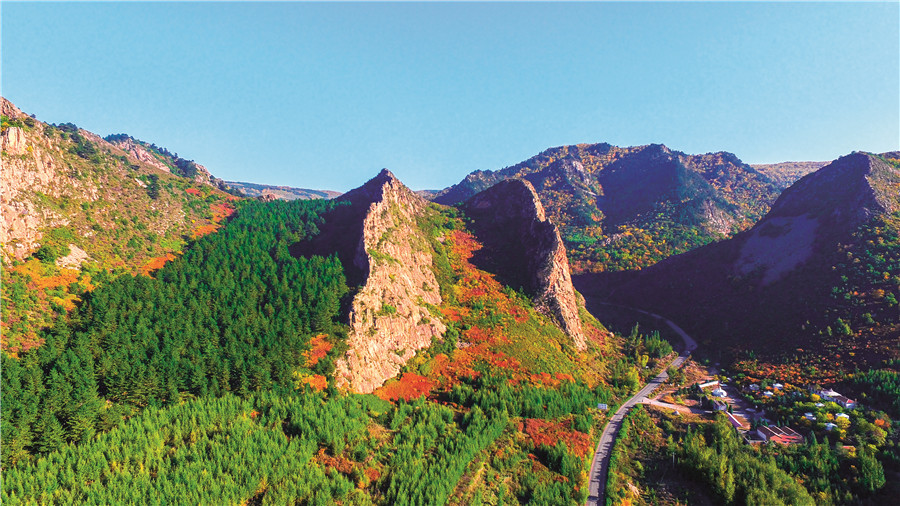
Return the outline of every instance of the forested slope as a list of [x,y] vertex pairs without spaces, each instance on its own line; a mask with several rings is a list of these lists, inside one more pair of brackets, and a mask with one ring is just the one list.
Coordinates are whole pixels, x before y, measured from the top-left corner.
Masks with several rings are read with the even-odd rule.
[[639,337],[623,355],[618,340],[582,310],[589,350],[579,353],[551,319],[538,313],[528,297],[500,284],[469,261],[479,246],[457,210],[432,205],[417,219],[432,254],[442,302],[430,311],[447,326],[446,334],[413,357],[398,377],[371,395],[362,396],[334,388],[334,361],[346,351],[346,303],[355,287],[347,287],[344,267],[336,255],[291,255],[292,246],[316,235],[326,213],[346,203],[328,201],[244,202],[225,227],[188,245],[183,254],[150,275],[123,276],[90,292],[68,322],[61,318],[43,334],[44,346],[3,358],[3,502],[130,502],[139,498],[175,502],[202,502],[209,499],[280,504],[295,501],[314,503],[438,504],[519,499],[540,504],[583,503],[587,463],[603,414],[595,408],[636,387],[648,358],[653,363]]

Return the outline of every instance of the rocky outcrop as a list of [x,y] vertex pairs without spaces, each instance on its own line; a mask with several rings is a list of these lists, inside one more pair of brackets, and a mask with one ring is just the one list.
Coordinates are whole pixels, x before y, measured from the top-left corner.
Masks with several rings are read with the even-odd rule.
[[384,171],[363,186],[344,195],[340,200],[348,201],[355,210],[350,216],[362,216],[361,225],[347,224],[355,228],[341,232],[358,234],[358,242],[347,269],[356,269],[363,277],[362,286],[353,298],[349,318],[348,353],[337,363],[336,376],[338,384],[362,393],[371,392],[399,373],[404,364],[415,355],[416,351],[428,346],[446,331],[446,327],[430,313],[428,306],[438,306],[441,302],[439,286],[432,270],[432,256],[430,246],[416,222],[427,203],[408,189],[388,171]]
[[116,140],[110,142],[124,151],[136,160],[149,165],[159,170],[166,172],[171,172],[170,168],[165,164],[160,161],[147,150],[144,146],[137,142],[133,138],[128,137]]
[[[46,195],[60,195],[59,177],[54,152],[61,149],[42,135],[43,125],[24,113],[5,98],[0,98],[0,109],[3,115],[20,124],[26,121],[33,126],[26,128],[15,126],[4,129],[0,135],[3,168],[0,180],[0,241],[3,245],[4,261],[14,258],[20,260],[38,248],[43,237],[39,229],[67,224],[64,216],[45,206],[38,205],[29,195],[39,192]],[[82,188],[87,195],[94,196],[95,192]]]
[[521,288],[533,299],[538,309],[553,318],[572,340],[577,350],[585,350],[586,344],[575,292],[572,285],[566,251],[556,226],[548,220],[535,189],[527,180],[514,179],[504,181],[476,195],[465,203],[464,210],[473,221],[473,230],[485,247],[472,259],[479,267],[496,274],[501,282],[515,288]]

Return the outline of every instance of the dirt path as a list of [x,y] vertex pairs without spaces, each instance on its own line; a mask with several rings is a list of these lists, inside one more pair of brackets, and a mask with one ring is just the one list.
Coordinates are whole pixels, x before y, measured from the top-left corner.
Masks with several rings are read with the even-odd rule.
[[684,344],[684,348],[680,355],[671,362],[654,378],[636,394],[625,402],[616,412],[609,421],[603,431],[594,456],[589,477],[589,494],[586,504],[590,506],[605,504],[605,489],[611,452],[624,418],[634,405],[644,402],[651,393],[669,378],[665,370],[669,367],[679,368],[696,348],[696,341],[673,322],[661,316],[638,309],[604,303],[587,297],[586,304],[588,308],[598,305],[606,305],[625,308],[651,316],[663,322],[682,338]]

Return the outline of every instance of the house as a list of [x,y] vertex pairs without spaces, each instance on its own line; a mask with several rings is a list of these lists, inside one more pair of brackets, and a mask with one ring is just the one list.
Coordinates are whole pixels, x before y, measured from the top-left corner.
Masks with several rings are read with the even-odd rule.
[[702,383],[698,385],[701,390],[712,387],[716,387],[720,384],[718,380],[714,380],[708,382]]
[[825,427],[826,431],[832,431],[835,427],[836,429],[837,425],[831,422],[829,422],[825,424]]
[[805,418],[810,421],[816,421],[816,417],[813,413],[809,412],[808,412],[804,414],[804,416]]
[[815,402],[815,407],[820,408],[824,407],[825,406],[824,403],[818,402],[816,404]]
[[769,391],[766,391],[762,394],[767,397],[772,397],[774,395],[773,392]]
[[760,386],[757,384],[752,384],[749,386],[749,390],[755,392],[760,390]]
[[857,406],[855,400],[850,399],[845,396],[839,394],[839,395],[835,396],[834,401],[838,404],[847,409],[853,409]]
[[844,413],[839,413],[835,416],[836,420],[838,418],[849,419],[850,418],[848,414]]
[[821,398],[827,401],[834,402],[836,397],[841,395],[839,393],[831,389],[824,389],[819,391],[819,394]]
[[763,439],[767,441],[786,445],[793,444],[801,444],[805,442],[804,438],[798,433],[789,427],[765,426],[760,426],[757,430],[758,435]]
[[712,395],[716,397],[727,397],[727,393],[724,389],[720,388],[718,388],[712,392]]
[[728,405],[727,403],[721,400],[717,399],[716,399],[714,400],[713,401],[713,409],[716,411],[727,411]]
[[725,413],[729,421],[735,429],[740,430],[745,430],[748,428],[747,424],[735,415],[731,413]]
[[780,383],[776,383],[771,386],[775,389],[778,390],[779,390],[783,389],[784,385]]

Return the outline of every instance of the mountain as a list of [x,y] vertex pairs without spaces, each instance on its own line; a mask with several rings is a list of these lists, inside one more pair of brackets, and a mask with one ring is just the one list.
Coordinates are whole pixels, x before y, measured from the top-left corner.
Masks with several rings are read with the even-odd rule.
[[664,258],[729,236],[750,226],[765,213],[790,178],[786,175],[776,180],[742,162],[733,154],[721,152],[702,155],[688,155],[657,144],[622,148],[603,143],[566,146],[549,149],[519,164],[496,171],[475,171],[458,184],[441,191],[433,200],[444,205],[460,202],[503,180],[517,178],[528,180],[538,192],[550,218],[559,225],[575,272],[591,272],[644,268]]
[[750,164],[752,168],[766,175],[780,187],[784,189],[802,177],[810,173],[814,172],[827,165],[830,162],[802,161],[800,162],[785,162],[770,164]]
[[226,181],[225,184],[229,187],[239,191],[248,197],[259,197],[272,198],[284,200],[307,199],[331,199],[339,196],[342,193],[329,190],[316,190],[300,188],[296,188],[288,186],[276,186],[245,182]]
[[2,154],[3,170],[0,182],[0,236],[3,264],[3,349],[8,352],[40,343],[36,332],[73,308],[82,294],[104,280],[124,272],[136,273],[166,261],[192,238],[213,231],[234,209],[232,197],[218,189],[204,168],[198,164],[192,178],[179,176],[133,141],[128,151],[72,124],[50,125],[29,116],[3,97],[0,101],[2,109]]
[[[449,273],[436,272],[434,266],[448,264],[443,248],[434,244],[433,222],[441,211],[407,188],[390,171],[384,170],[366,184],[335,199],[336,207],[325,215],[318,235],[291,247],[292,254],[303,256],[336,254],[341,260],[351,286],[358,286],[350,302],[347,356],[337,361],[337,383],[357,391],[371,392],[396,375],[417,351],[427,347],[447,333],[447,326],[435,311],[447,302],[443,297],[450,287],[441,290],[438,279],[450,277]],[[575,348],[583,351],[587,347],[563,246],[555,227],[546,219],[536,194],[529,184],[516,181],[507,188],[491,189],[473,197],[462,210],[473,219],[474,237],[485,242],[476,257],[490,259],[485,262],[473,259],[475,265],[496,274],[499,281],[506,284],[519,283],[510,274],[525,275],[528,296],[572,338]],[[505,229],[503,251],[497,249],[494,230]],[[516,261],[512,264],[500,259],[509,259],[508,250],[514,250]]]
[[226,191],[230,188],[223,180],[213,177],[206,167],[191,160],[184,159],[162,147],[136,139],[126,134],[112,134],[103,139],[124,151],[133,158],[164,171],[193,181],[199,184],[208,185]]
[[[244,201],[221,229],[184,245],[184,252],[148,276],[121,276],[94,289],[67,319],[41,331],[42,346],[2,358],[4,501],[36,501],[66,469],[78,467],[73,478],[53,490],[61,503],[92,496],[98,502],[134,502],[152,493],[179,503],[209,497],[236,503],[460,503],[519,501],[551,504],[584,503],[587,492],[586,466],[606,415],[597,405],[617,403],[671,356],[671,347],[657,336],[630,336],[626,347],[587,312],[572,286],[563,242],[529,182],[512,181],[474,196],[458,208],[426,202],[385,170],[364,185],[333,200]],[[511,272],[494,255],[512,256],[523,272]],[[493,235],[502,229],[506,243],[497,243]],[[97,462],[96,466],[69,466],[75,462]],[[206,481],[211,468],[219,478]]]
[[799,180],[782,193],[765,217],[751,228],[730,239],[672,257],[633,276],[585,276],[578,280],[579,289],[622,303],[653,309],[676,320],[718,351],[748,351],[775,356],[794,353],[799,349],[817,354],[811,363],[833,355],[844,356],[839,367],[851,367],[853,363],[876,364],[895,355],[900,331],[900,311],[896,302],[900,294],[900,162],[877,155],[858,152],[843,157]]

